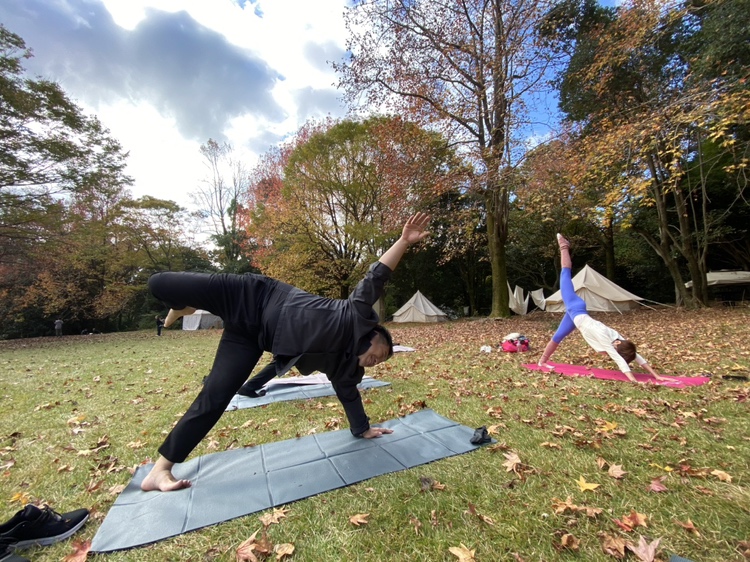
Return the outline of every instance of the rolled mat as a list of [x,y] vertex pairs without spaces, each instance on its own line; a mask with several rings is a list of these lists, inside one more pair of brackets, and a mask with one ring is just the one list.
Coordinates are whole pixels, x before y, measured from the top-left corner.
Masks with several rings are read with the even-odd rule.
[[[333,386],[323,373],[317,373],[307,376],[284,377],[272,379],[263,388],[265,394],[256,398],[239,395],[234,396],[225,411],[231,411],[262,406],[277,402],[317,398],[336,395]],[[391,383],[365,376],[357,387],[362,390],[385,386],[389,386]]]

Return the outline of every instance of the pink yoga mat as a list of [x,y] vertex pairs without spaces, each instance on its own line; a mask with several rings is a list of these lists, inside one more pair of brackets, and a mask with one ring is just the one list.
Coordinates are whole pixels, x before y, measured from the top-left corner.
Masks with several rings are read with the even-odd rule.
[[[553,372],[568,376],[584,376],[607,380],[613,380],[629,382],[625,374],[619,371],[608,370],[578,365],[572,365],[553,363],[548,363],[554,367],[554,370],[534,364],[523,364],[522,366],[531,370],[541,371],[547,373]],[[708,377],[676,377],[670,376],[669,378],[674,380],[658,381],[648,374],[638,373],[633,373],[637,381],[642,382],[649,382],[654,384],[678,388],[690,386],[696,386],[706,384],[711,379]]]

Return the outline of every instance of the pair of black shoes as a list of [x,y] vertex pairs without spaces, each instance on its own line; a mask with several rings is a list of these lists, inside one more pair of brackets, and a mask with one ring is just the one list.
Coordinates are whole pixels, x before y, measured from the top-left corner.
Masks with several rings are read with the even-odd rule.
[[24,558],[13,554],[13,550],[27,548],[33,546],[46,546],[66,539],[79,530],[85,523],[89,516],[89,510],[81,509],[65,513],[59,514],[46,505],[42,508],[29,504],[22,510],[18,512],[8,521],[0,525],[0,562],[29,562]]
[[485,425],[476,429],[473,435],[470,440],[471,444],[479,445],[488,443],[492,441],[492,440]]

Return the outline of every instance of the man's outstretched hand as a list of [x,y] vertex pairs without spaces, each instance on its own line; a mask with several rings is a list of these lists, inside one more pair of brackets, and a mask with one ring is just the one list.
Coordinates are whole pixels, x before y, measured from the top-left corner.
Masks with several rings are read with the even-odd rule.
[[430,234],[426,229],[431,219],[431,216],[425,213],[418,212],[409,218],[405,224],[402,231],[401,239],[410,246],[419,242],[426,238]]

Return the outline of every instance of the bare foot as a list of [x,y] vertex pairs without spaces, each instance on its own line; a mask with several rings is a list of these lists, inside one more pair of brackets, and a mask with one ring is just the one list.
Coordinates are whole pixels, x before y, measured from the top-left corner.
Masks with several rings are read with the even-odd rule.
[[141,484],[142,491],[164,491],[162,492],[173,491],[188,488],[192,485],[189,480],[181,479],[179,480],[175,479],[170,470],[160,470],[155,467],[146,477]]
[[171,309],[167,315],[164,323],[164,327],[168,327],[172,324],[178,319],[186,315],[192,314],[196,312],[196,309],[191,307],[186,307],[179,310]]
[[548,363],[544,362],[540,362],[537,364],[541,367],[546,368],[553,370],[554,370],[554,366]]

